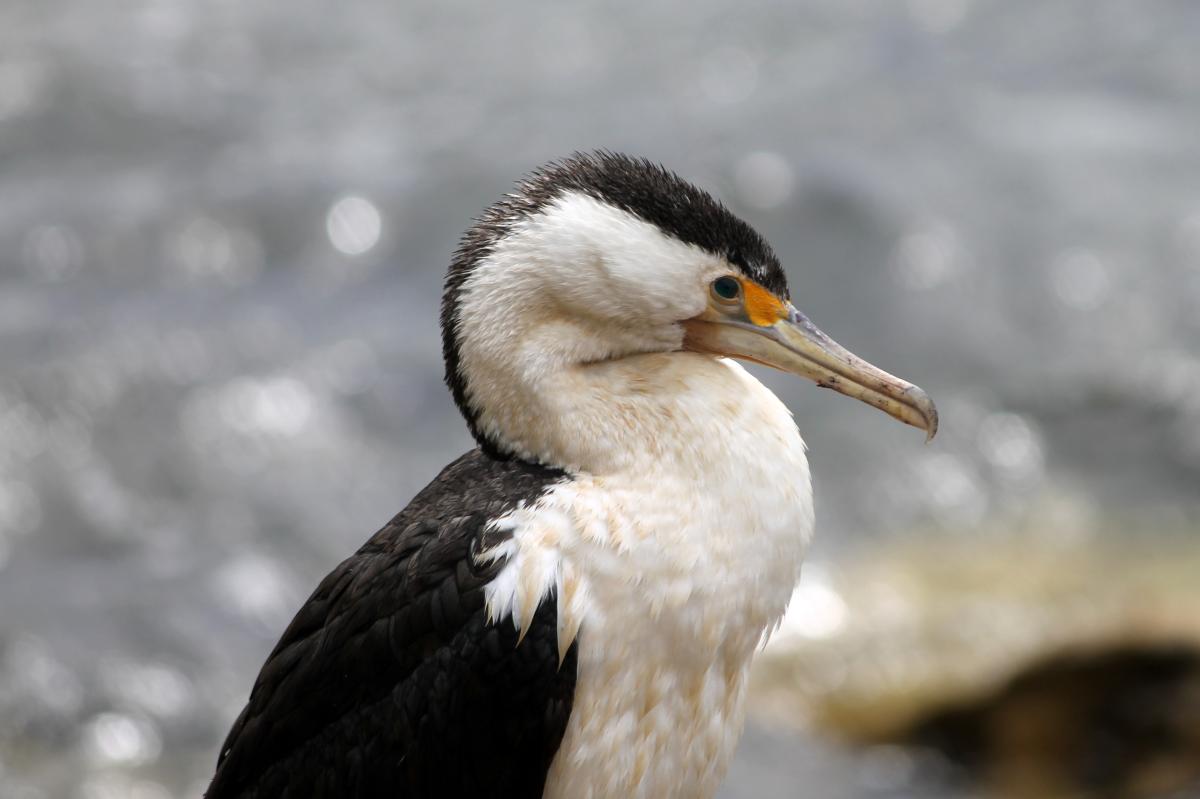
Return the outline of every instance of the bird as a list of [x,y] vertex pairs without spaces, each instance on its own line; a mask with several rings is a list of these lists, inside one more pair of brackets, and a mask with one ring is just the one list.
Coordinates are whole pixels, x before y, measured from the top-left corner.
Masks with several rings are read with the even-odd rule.
[[469,226],[450,262],[440,309],[446,381],[476,446],[449,465],[400,512],[319,583],[271,652],[221,749],[206,799],[281,797],[707,797],[718,790],[743,728],[749,664],[788,606],[814,526],[813,497],[805,444],[789,409],[738,362],[747,361],[790,372],[880,409],[933,437],[939,424],[935,405],[924,391],[867,363],[838,345],[792,304],[782,263],[761,236],[714,197],[654,161],[596,150],[553,161],[529,173]]

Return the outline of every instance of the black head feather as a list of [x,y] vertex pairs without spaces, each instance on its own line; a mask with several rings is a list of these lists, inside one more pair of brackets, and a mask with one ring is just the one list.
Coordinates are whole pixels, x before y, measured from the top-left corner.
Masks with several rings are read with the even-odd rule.
[[538,213],[566,192],[580,192],[632,214],[681,241],[720,256],[781,298],[789,298],[786,277],[775,254],[761,236],[711,195],[651,161],[605,151],[586,154],[580,153],[537,169],[517,184],[516,190],[488,208],[462,238],[446,277],[441,317],[447,383],[475,438],[492,456],[503,456],[493,441],[489,441],[478,427],[478,412],[468,403],[466,380],[460,369],[459,356],[458,306],[461,287],[473,269],[517,223]]

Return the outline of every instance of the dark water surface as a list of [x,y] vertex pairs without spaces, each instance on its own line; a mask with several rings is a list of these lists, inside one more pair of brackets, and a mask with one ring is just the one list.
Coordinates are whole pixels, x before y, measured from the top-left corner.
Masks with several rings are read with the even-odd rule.
[[[0,15],[0,797],[196,797],[260,661],[313,584],[471,442],[443,386],[436,315],[441,277],[460,230],[518,174],[549,158],[598,145],[651,156],[717,192],[770,238],[788,267],[795,303],[848,348],[928,389],[942,407],[943,431],[934,444],[868,408],[787,378],[764,375],[793,409],[811,449],[819,502],[818,561],[918,527],[972,532],[997,519],[1059,527],[1122,526],[1135,535],[1197,522],[1200,503],[1200,6],[1190,2],[915,0],[905,3],[470,3],[4,0]],[[893,767],[894,753],[854,755],[752,729],[724,796],[930,796]]]

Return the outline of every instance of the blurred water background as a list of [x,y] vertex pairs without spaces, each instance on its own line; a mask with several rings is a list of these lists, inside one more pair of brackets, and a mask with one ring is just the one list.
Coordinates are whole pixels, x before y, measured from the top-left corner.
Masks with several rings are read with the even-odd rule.
[[[471,442],[442,382],[437,310],[441,278],[460,231],[525,170],[577,149],[604,147],[650,156],[716,192],[767,236],[786,263],[796,304],[849,349],[929,390],[943,411],[942,433],[934,443],[859,404],[793,379],[763,375],[794,410],[811,450],[820,515],[808,638],[834,633],[848,604],[820,576],[855,558],[928,534],[983,548],[1019,529],[1036,542],[1106,535],[1149,549],[1200,526],[1200,6],[1188,0],[1012,2],[985,0],[628,3],[262,2],[255,0],[3,0],[0,4],[0,796],[12,799],[198,797],[262,658],[313,585]],[[752,724],[722,796],[890,797],[960,795],[922,779],[909,756],[892,745],[855,751],[808,732]]]

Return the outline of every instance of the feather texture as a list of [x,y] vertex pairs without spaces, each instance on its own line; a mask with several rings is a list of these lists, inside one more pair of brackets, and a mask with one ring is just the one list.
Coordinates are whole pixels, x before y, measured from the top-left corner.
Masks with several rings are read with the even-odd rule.
[[477,450],[457,460],[355,554],[336,568],[307,600],[264,665],[245,708],[223,746],[208,799],[303,797],[307,798],[504,796],[540,798],[547,770],[560,742],[571,710],[576,664],[574,647],[560,656],[554,598],[527,612],[521,643],[511,622],[489,623],[484,604],[484,586],[504,567],[504,560],[479,561],[478,552],[499,545],[506,534],[488,523],[538,495],[564,477],[561,472],[516,461],[496,461]]

